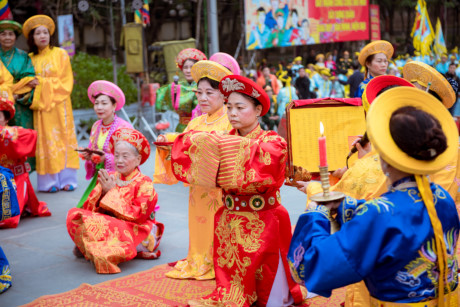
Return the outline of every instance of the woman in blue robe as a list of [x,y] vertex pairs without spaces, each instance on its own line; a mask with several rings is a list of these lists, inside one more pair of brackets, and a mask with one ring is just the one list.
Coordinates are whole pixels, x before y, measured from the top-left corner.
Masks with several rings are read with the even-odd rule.
[[[4,219],[19,215],[20,211],[16,193],[16,187],[14,183],[14,176],[12,172],[8,169],[0,166],[0,191],[1,205],[0,220],[4,220]],[[1,247],[0,248],[0,294],[6,291],[11,285],[12,278],[11,275],[8,261]]]
[[[310,291],[323,296],[330,296],[331,290],[364,280],[371,296],[368,306],[410,306],[421,301],[427,306],[442,306],[444,301],[448,300],[446,306],[458,306],[458,285],[456,248],[460,225],[454,201],[446,190],[434,183],[430,183],[426,175],[442,169],[458,149],[458,131],[446,108],[439,108],[434,97],[418,89],[400,87],[391,89],[378,96],[372,105],[367,116],[367,131],[372,144],[380,154],[382,167],[390,182],[389,191],[379,198],[366,201],[346,197],[340,201],[318,204],[313,202],[299,218],[291,243],[288,258],[292,277]],[[333,224],[338,224],[341,229],[331,235]]]

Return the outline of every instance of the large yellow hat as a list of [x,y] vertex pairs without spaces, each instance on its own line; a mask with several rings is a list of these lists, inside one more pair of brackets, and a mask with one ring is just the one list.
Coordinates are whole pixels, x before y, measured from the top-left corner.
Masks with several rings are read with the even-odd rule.
[[53,20],[49,16],[45,15],[36,15],[27,19],[23,26],[23,33],[26,38],[28,38],[29,33],[34,29],[40,26],[45,26],[49,31],[50,35],[54,35],[53,34],[55,30],[55,24]]
[[[459,142],[458,130],[454,121],[451,115],[446,108],[442,108],[436,98],[429,94],[416,88],[402,87],[397,87],[389,90],[383,93],[376,98],[370,107],[367,117],[367,131],[370,141],[385,161],[397,169],[406,173],[419,175],[436,173],[450,163],[457,153]],[[398,108],[412,106],[428,113],[435,117],[439,121],[447,139],[447,149],[433,160],[429,161],[418,160],[408,155],[397,146],[391,135],[389,122],[392,115]]]
[[377,40],[379,41],[374,41],[368,44],[360,51],[358,59],[359,63],[363,66],[365,66],[366,59],[371,55],[380,53],[384,53],[386,56],[388,60],[393,56],[394,50],[393,46],[387,41],[381,40]]
[[191,69],[191,74],[194,81],[197,82],[201,79],[205,77],[220,82],[224,77],[228,75],[232,75],[232,72],[220,64],[213,61],[206,60],[202,60],[194,64]]
[[445,77],[432,67],[422,62],[416,61],[412,61],[405,64],[403,68],[403,78],[407,80],[412,83],[416,82],[425,87],[427,87],[429,82],[431,84],[429,89],[435,92],[442,100],[442,102],[446,108],[450,108],[455,103],[456,99],[456,95],[452,87]]

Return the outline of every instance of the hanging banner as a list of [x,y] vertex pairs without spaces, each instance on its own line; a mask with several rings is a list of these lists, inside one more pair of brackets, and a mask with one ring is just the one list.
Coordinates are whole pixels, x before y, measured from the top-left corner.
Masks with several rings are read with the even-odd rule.
[[58,36],[59,46],[64,49],[68,52],[69,56],[75,55],[74,31],[73,19],[73,15],[69,14],[70,15],[62,15],[58,16]]
[[369,6],[370,14],[369,20],[370,28],[370,40],[372,41],[379,40],[381,39],[380,24],[379,5],[370,4]]
[[283,47],[344,41],[369,40],[369,9],[368,0],[249,0],[245,0],[245,19],[246,49],[250,50],[277,47]]

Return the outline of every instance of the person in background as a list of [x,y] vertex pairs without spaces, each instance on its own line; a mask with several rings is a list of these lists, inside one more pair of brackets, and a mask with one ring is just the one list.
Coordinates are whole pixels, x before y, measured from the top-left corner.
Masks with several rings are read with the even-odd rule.
[[176,66],[182,71],[186,81],[179,80],[177,75],[175,81],[169,84],[163,86],[157,90],[155,107],[157,111],[162,112],[169,110],[176,112],[179,116],[179,123],[176,128],[176,132],[182,132],[185,128],[192,118],[192,113],[197,107],[198,103],[195,95],[196,85],[191,75],[191,67],[197,62],[201,60],[207,60],[207,57],[200,50],[192,48],[188,48],[179,52],[176,58]]
[[362,72],[360,70],[360,66],[359,62],[355,61],[353,61],[352,65],[353,73],[348,79],[346,83],[343,85],[349,85],[350,87],[349,91],[350,95],[350,98],[354,98],[357,97],[356,94],[360,84],[364,81],[364,76]]
[[262,75],[258,78],[257,79],[257,84],[263,88],[266,85],[270,85],[272,88],[275,95],[279,93],[280,88],[276,76],[270,73],[270,68],[266,65],[262,70]]
[[73,191],[77,186],[77,171],[79,167],[78,153],[74,150],[78,148],[75,130],[72,106],[70,97],[74,83],[73,74],[69,56],[65,50],[53,45],[53,36],[55,29],[54,21],[47,15],[37,15],[27,19],[23,26],[23,32],[27,40],[30,50],[30,55],[35,71],[38,82],[35,89],[33,102],[30,107],[34,112],[34,128],[37,132],[36,168],[37,172],[38,190],[52,193],[60,190]]
[[310,80],[307,75],[305,69],[306,68],[300,68],[299,71],[299,76],[296,80],[294,84],[295,87],[297,91],[299,99],[308,99],[315,98],[316,96],[315,97],[311,91],[310,93]]
[[293,82],[294,84],[296,80],[299,76],[299,70],[304,67],[302,64],[302,57],[298,56],[299,57],[294,58],[293,64],[291,68],[291,69],[293,76]]
[[336,70],[337,68],[336,63],[333,59],[333,54],[329,52],[326,55],[325,67],[329,69],[330,70],[332,75],[335,76],[336,74]]
[[343,57],[340,58],[337,64],[337,72],[340,74],[346,75],[348,74],[348,70],[352,68],[352,66],[353,60],[351,59],[348,51],[344,51],[343,53]]
[[14,85],[12,89],[13,97],[10,98],[12,102],[14,98],[16,112],[11,124],[16,126],[20,126],[24,128],[33,129],[33,111],[29,108],[33,100],[33,96],[34,88],[38,85],[38,81],[35,77],[35,72],[30,58],[26,52],[15,47],[16,40],[22,33],[22,26],[17,22],[10,20],[0,20],[0,59],[7,69],[13,78]]
[[[120,128],[112,134],[109,147],[114,157],[116,171],[108,173],[104,168],[99,170],[97,184],[86,200],[82,208],[73,208],[69,210],[66,221],[67,231],[76,245],[73,252],[76,257],[84,257],[93,263],[98,274],[112,274],[121,272],[118,264],[132,259],[136,257],[144,259],[157,259],[161,254],[158,248],[165,226],[155,220],[156,203],[158,198],[151,179],[139,171],[139,166],[147,160],[150,154],[150,146],[148,140],[139,132],[130,128]],[[94,227],[96,222],[102,227]]]
[[264,130],[274,130],[277,128],[280,121],[280,117],[277,113],[277,97],[273,92],[272,88],[268,85],[266,85],[263,89],[267,94],[270,100],[270,109],[261,119],[261,126],[262,126]]
[[[91,180],[87,188],[83,194],[77,206],[78,208],[82,208],[84,203],[95,186],[98,178],[98,171],[103,168],[109,172],[115,171],[114,157],[109,148],[109,144],[112,134],[119,128],[133,128],[131,124],[117,116],[115,112],[121,109],[125,103],[125,96],[122,90],[116,85],[111,82],[103,80],[93,81],[88,88],[88,98],[94,105],[94,110],[98,119],[93,125],[90,134],[89,144],[85,151],[81,151],[80,155],[85,161],[86,179]],[[97,151],[92,153],[88,150]]]
[[448,58],[447,54],[442,54],[441,59],[439,63],[435,65],[435,69],[439,72],[444,75],[448,72],[450,62],[448,62]]
[[394,49],[391,43],[383,40],[377,40],[379,41],[374,41],[366,45],[361,51],[358,59],[360,64],[365,68],[364,81],[360,84],[358,89],[354,95],[356,98],[361,98],[367,84],[372,78],[383,75],[386,75],[389,63],[389,61],[394,53]]
[[325,61],[324,63],[325,59],[324,54],[318,54],[316,57],[316,64],[314,64],[320,68],[324,68],[325,66]]
[[21,216],[25,216],[30,215],[43,217],[51,215],[46,203],[38,200],[33,187],[30,181],[28,171],[30,167],[26,161],[28,157],[35,156],[37,133],[34,129],[26,129],[19,126],[8,126],[9,120],[13,118],[15,114],[15,108],[13,103],[0,96],[0,165],[11,170],[14,175],[14,180],[17,187],[17,197],[19,205],[20,214],[9,218],[5,218],[0,221],[0,228],[15,228],[18,226]]
[[281,118],[285,117],[286,106],[294,100],[298,100],[299,98],[297,95],[296,90],[291,84],[291,80],[292,80],[290,71],[284,70],[279,75],[279,80],[282,82],[283,86],[280,90],[277,96],[277,115]]
[[[35,77],[35,71],[30,58],[26,52],[15,47],[16,40],[22,33],[22,26],[17,22],[10,20],[0,20],[0,59],[3,64],[2,71],[3,69],[2,78],[5,83],[12,79],[10,97],[4,97],[15,103],[15,117],[11,120],[10,124],[14,126],[20,126],[27,129],[34,129],[33,116],[33,110],[30,109],[33,99],[34,89],[39,82]],[[31,172],[35,170],[35,157],[30,157],[28,160]]]

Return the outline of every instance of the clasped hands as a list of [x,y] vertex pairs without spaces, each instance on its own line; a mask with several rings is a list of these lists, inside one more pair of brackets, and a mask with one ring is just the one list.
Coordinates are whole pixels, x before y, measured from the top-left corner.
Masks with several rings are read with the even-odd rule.
[[98,180],[101,185],[103,194],[107,193],[110,190],[116,186],[115,180],[112,175],[108,175],[110,174],[104,169],[100,169],[98,172],[98,176],[99,180]]

